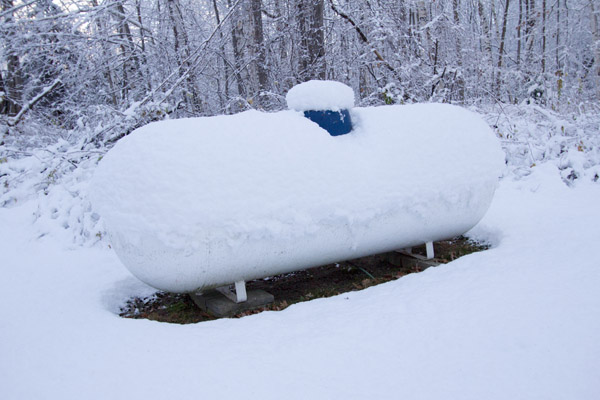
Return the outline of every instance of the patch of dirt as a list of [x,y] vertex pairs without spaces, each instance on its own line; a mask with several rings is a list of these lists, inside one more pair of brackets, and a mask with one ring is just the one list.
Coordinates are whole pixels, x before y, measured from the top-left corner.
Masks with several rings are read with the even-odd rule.
[[[247,290],[262,289],[274,295],[275,301],[268,306],[244,312],[234,316],[238,318],[247,315],[254,314],[267,310],[281,310],[293,304],[318,298],[329,297],[351,291],[359,290],[396,279],[411,273],[420,272],[420,268],[414,266],[402,265],[401,258],[397,252],[390,252],[351,260],[247,282]],[[123,317],[138,319],[142,318],[164,322],[186,324],[216,319],[218,318],[199,309],[188,295],[163,292],[158,292],[148,298],[134,298],[128,301],[119,314]],[[488,246],[473,242],[462,236],[453,239],[434,243],[435,261],[445,263],[470,253],[486,250]],[[425,245],[411,249],[414,254],[425,255]]]

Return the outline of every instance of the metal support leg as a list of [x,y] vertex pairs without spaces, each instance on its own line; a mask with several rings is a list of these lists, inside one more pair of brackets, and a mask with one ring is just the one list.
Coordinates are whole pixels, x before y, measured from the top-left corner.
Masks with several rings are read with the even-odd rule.
[[245,302],[247,299],[247,295],[245,281],[241,281],[235,282],[236,298],[236,303],[238,303]]
[[215,289],[232,301],[236,303],[241,303],[247,301],[247,295],[245,281],[244,280],[235,282],[235,293],[232,291],[230,286],[226,286],[220,287]]
[[427,242],[426,245],[426,259],[433,259],[434,257],[434,251],[433,242]]

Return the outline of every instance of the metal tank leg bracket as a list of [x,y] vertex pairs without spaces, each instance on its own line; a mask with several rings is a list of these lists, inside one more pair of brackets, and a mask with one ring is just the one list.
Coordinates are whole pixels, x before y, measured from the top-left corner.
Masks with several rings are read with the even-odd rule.
[[426,245],[426,259],[428,259],[429,260],[434,258],[434,251],[433,242],[427,242]]
[[[233,316],[244,311],[250,310],[264,306],[274,301],[274,296],[262,290],[253,290],[247,291],[245,281],[239,281],[232,285],[225,286],[203,293],[191,293],[190,296],[196,305],[203,310],[212,314],[218,317],[224,317]],[[235,286],[235,293],[232,287]]]
[[216,290],[232,301],[236,303],[241,303],[247,301],[247,297],[246,286],[245,281],[238,281],[234,283],[235,288],[235,292],[232,290],[231,285],[225,286],[220,287],[215,289]]
[[435,260],[433,242],[428,242],[425,244],[426,256],[412,253],[412,248],[407,248],[396,251],[397,255],[392,263],[403,267],[407,267],[413,270],[417,270],[422,271],[430,267],[439,265],[440,263]]

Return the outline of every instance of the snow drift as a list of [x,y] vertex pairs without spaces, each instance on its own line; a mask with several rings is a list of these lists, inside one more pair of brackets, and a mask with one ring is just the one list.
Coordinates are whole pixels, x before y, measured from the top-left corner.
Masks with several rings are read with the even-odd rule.
[[242,280],[249,280],[448,238],[466,232],[482,218],[491,202],[503,164],[503,154],[496,139],[484,121],[469,111],[449,105],[426,104],[352,109],[354,128],[348,135],[333,137],[297,111],[270,113],[250,111],[236,115],[166,121],[149,124],[120,140],[101,162],[92,183],[92,204],[103,217],[114,249],[125,266],[137,277],[151,286],[171,292],[185,292],[202,290]]

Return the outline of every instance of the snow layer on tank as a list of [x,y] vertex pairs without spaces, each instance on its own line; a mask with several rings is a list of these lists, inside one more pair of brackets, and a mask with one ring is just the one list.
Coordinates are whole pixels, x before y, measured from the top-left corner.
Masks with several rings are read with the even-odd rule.
[[312,80],[295,86],[287,92],[286,99],[288,108],[296,111],[319,110],[326,110],[337,111],[345,109],[351,109],[354,105],[354,94],[353,89],[342,83],[334,81],[322,81]]
[[348,135],[333,137],[296,111],[286,111],[270,114],[252,111],[230,116],[163,121],[145,126],[119,141],[102,161],[94,177],[92,199],[94,207],[104,218],[118,255],[137,277],[156,287],[172,291],[190,291],[200,287],[271,275],[270,262],[295,271],[300,263],[304,267],[391,249],[397,244],[411,245],[463,233],[477,223],[489,207],[503,164],[504,156],[491,130],[476,114],[454,106],[429,104],[355,109],[351,112],[356,128]]

